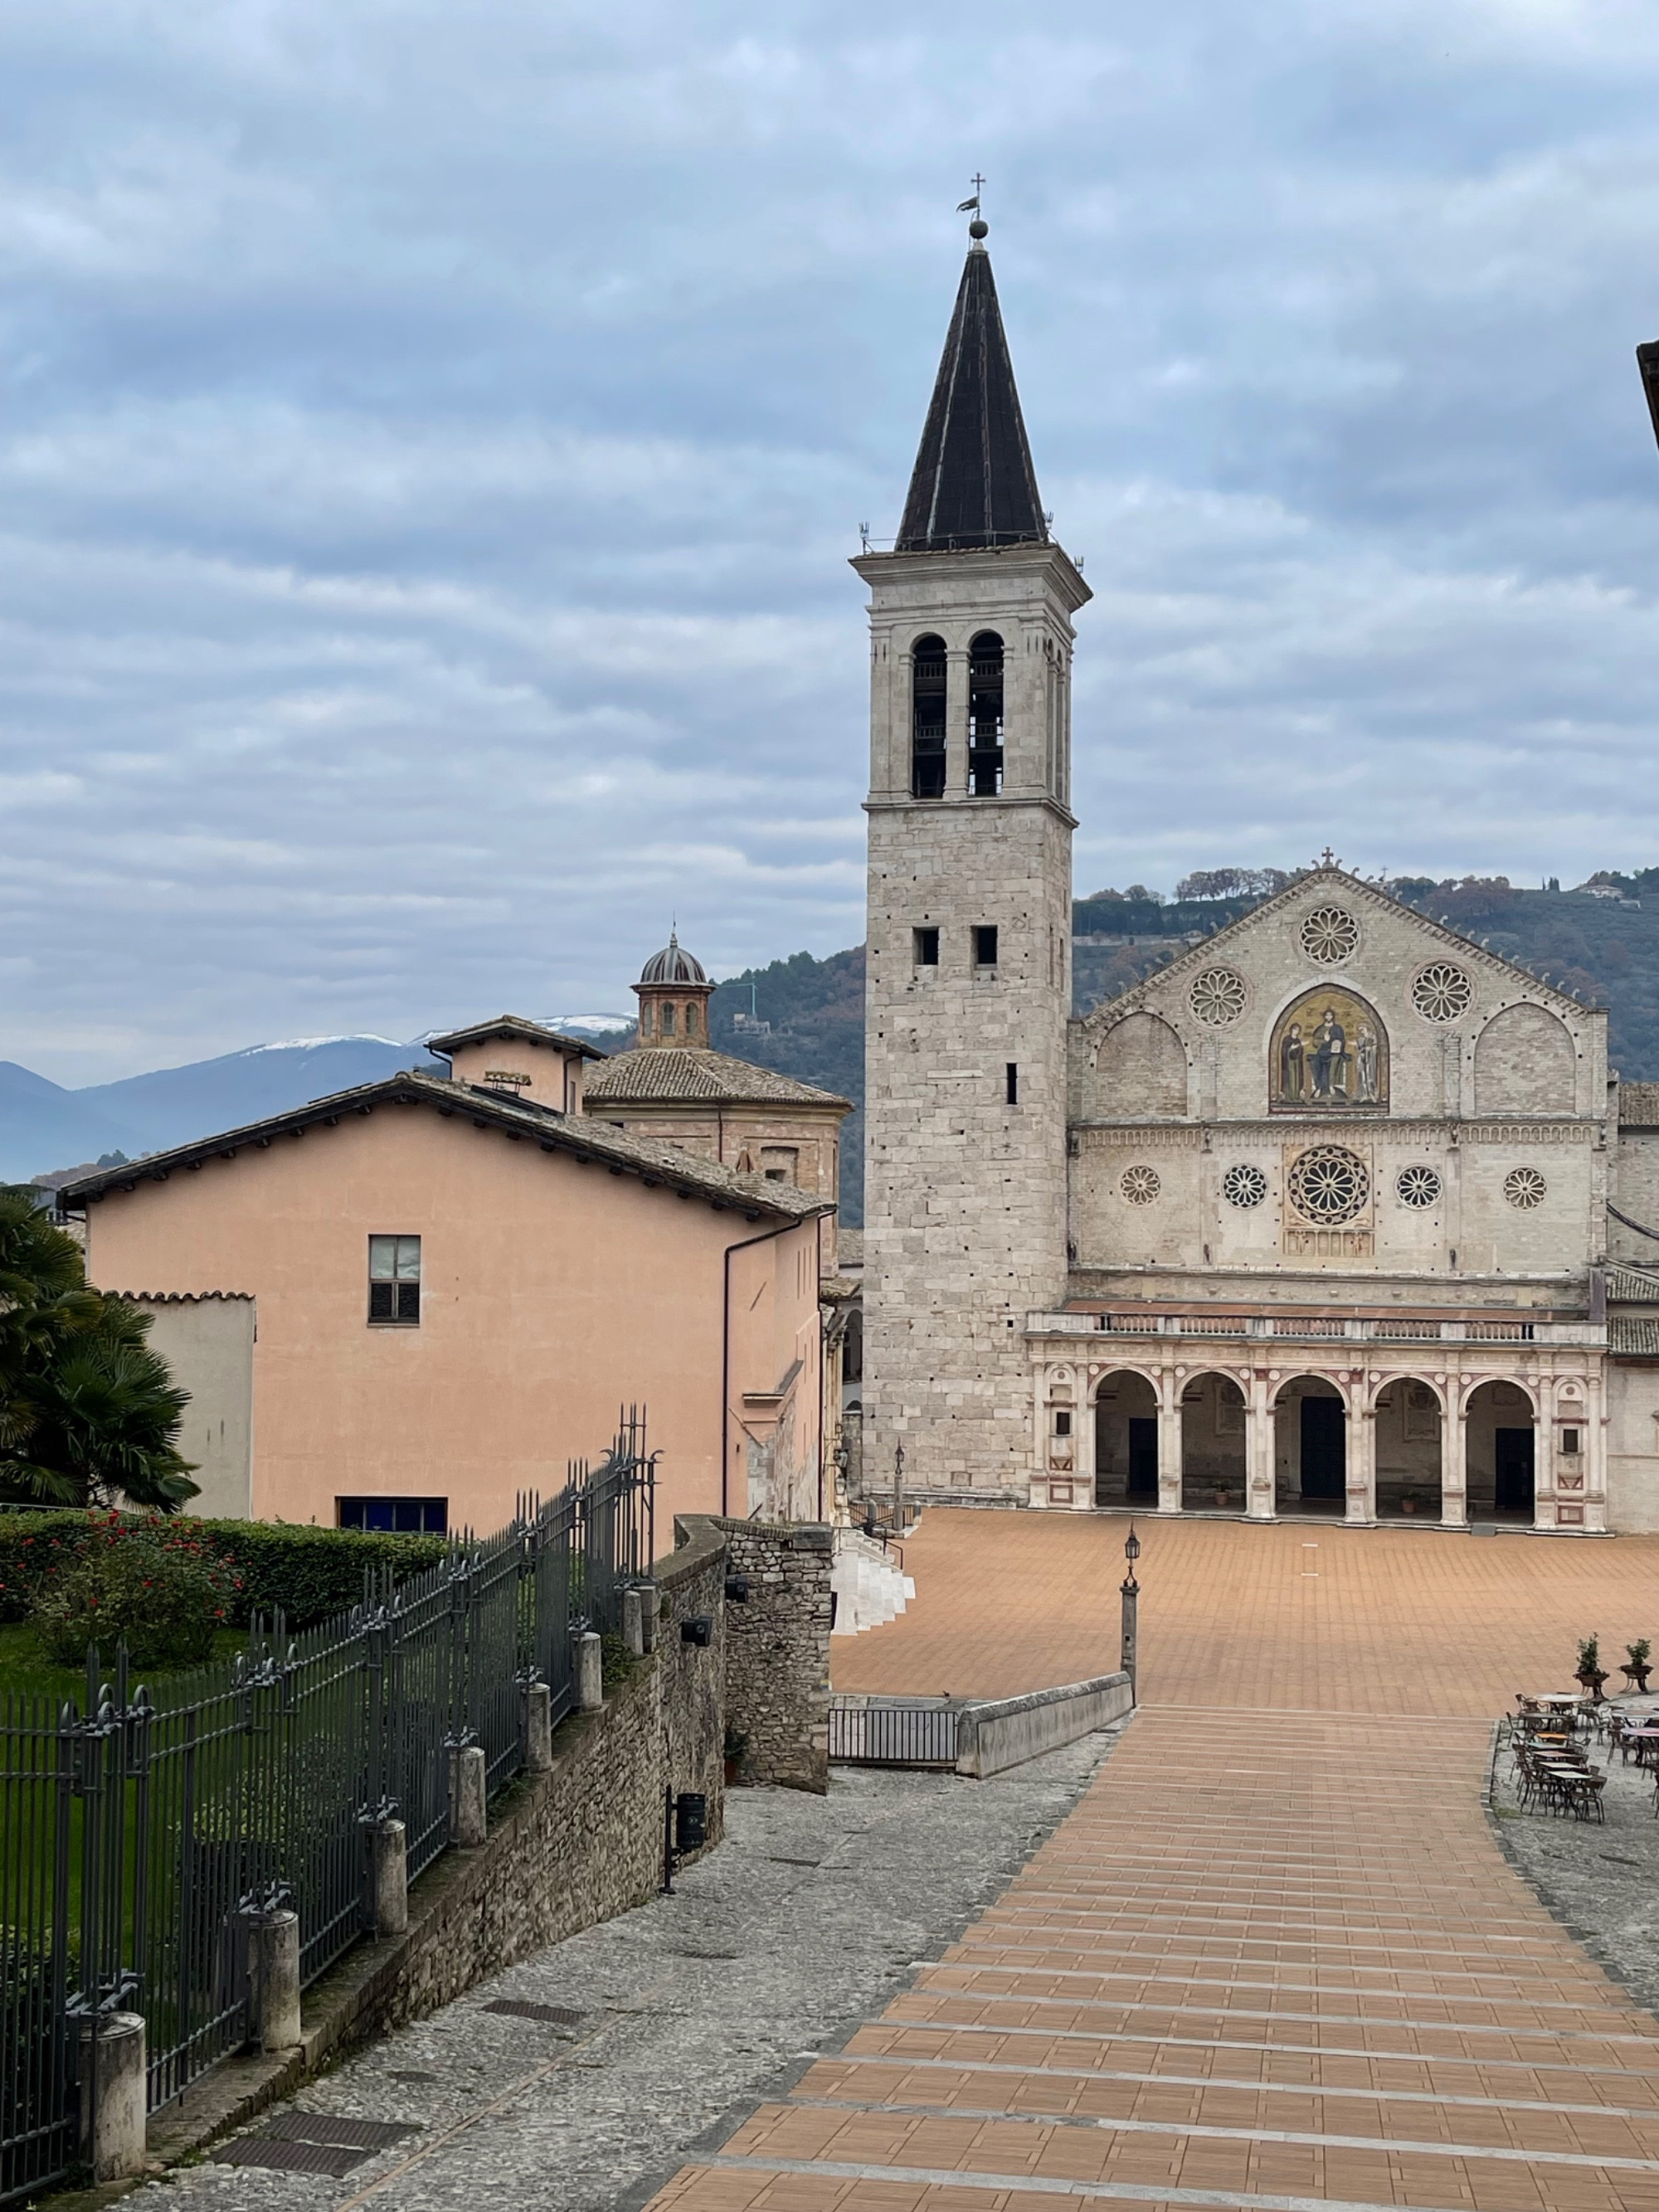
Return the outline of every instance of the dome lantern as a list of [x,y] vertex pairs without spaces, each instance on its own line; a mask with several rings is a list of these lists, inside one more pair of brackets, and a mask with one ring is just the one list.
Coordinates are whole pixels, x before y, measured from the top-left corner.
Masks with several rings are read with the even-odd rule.
[[678,944],[677,932],[672,931],[668,945],[647,961],[634,989],[640,1001],[639,1047],[706,1048],[708,1045],[707,1005],[715,988],[699,960]]

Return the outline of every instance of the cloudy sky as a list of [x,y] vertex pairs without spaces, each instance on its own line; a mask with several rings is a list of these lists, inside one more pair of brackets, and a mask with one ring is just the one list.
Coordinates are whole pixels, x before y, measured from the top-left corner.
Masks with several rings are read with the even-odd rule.
[[365,1029],[395,1036],[505,1006],[545,1015],[614,1008],[670,921],[717,971],[860,936],[865,659],[856,531],[893,531],[958,270],[967,178],[983,170],[996,268],[1044,496],[1097,594],[1082,618],[1078,665],[1079,890],[1228,863],[1294,865],[1329,840],[1352,866],[1539,877],[1659,861],[1659,466],[1632,350],[1659,331],[1659,12],[1646,0],[1051,0],[1049,6],[539,0],[20,0],[5,15],[0,665],[5,698],[3,1054],[77,1084],[267,1039]]

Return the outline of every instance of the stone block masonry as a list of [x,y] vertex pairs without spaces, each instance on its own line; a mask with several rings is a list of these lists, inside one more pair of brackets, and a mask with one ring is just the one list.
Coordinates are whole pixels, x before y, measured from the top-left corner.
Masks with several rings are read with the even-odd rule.
[[736,1778],[744,1784],[767,1783],[822,1793],[828,1789],[829,1671],[833,1537],[830,1528],[817,1525],[776,1526],[723,1519],[708,1524],[723,1534],[731,1574],[748,1583],[747,1601],[727,1604],[725,1620],[724,1662],[726,1728],[741,1743]]

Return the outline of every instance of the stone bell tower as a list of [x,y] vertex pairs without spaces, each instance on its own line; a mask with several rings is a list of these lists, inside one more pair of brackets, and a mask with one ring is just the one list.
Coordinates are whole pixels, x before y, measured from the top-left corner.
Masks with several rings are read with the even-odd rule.
[[1074,565],[1047,532],[981,222],[976,220],[896,544],[851,563],[872,589],[872,760],[868,811],[865,1428],[868,1486],[880,1489],[902,1443],[906,1492],[1026,1498],[1033,1447],[1026,1314],[1062,1301],[1066,1279],[1066,1073],[1071,976],[1070,679],[1073,615],[1091,596]]

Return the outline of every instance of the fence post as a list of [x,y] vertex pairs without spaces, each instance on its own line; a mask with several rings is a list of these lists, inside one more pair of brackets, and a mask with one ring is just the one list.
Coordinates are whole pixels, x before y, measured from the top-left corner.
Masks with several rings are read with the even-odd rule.
[[625,1589],[622,1595],[623,1639],[630,1653],[636,1657],[643,1656],[646,1651],[644,1610],[644,1590],[637,1585]]
[[544,1774],[551,1769],[551,1690],[546,1682],[533,1682],[526,1686],[524,1712],[523,1770],[529,1774]]
[[483,1844],[486,1835],[486,1757],[483,1745],[452,1745],[450,1752],[449,1838],[452,1844],[461,1848],[475,1848]]
[[96,2184],[129,2179],[143,2172],[146,2163],[147,2048],[145,2019],[137,2014],[118,2012],[94,2016],[83,2023],[81,2032],[81,2075],[85,2130],[82,2146]]
[[300,1981],[300,1924],[298,1914],[291,1910],[278,1910],[252,1916],[251,1922],[252,2014],[255,2040],[265,2052],[291,2049],[302,2040]]
[[590,1631],[572,1635],[573,1667],[578,1709],[584,1711],[597,1711],[604,1705],[601,1642],[599,1633]]
[[404,1821],[382,1816],[368,1826],[370,1860],[370,1893],[375,1937],[385,1937],[404,1933],[408,1925],[408,1900],[406,1830]]

